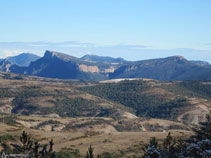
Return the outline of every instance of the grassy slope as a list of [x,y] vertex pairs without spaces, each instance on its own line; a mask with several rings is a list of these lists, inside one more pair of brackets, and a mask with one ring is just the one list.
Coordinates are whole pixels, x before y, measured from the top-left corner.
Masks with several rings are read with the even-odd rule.
[[[62,117],[77,117],[81,116],[90,117],[109,117],[116,118],[125,116],[126,111],[142,117],[168,119],[181,121],[185,119],[188,124],[188,120],[187,117],[194,117],[195,113],[197,113],[197,117],[204,118],[210,104],[211,90],[211,85],[209,81],[204,82],[200,81],[168,82],[164,82],[153,80],[144,80],[124,81],[116,83],[81,82],[77,81],[48,79],[35,77],[27,77],[19,75],[1,73],[0,92],[0,110],[4,111],[12,109],[12,112],[20,114],[29,115],[33,114],[46,115],[56,114]],[[192,110],[193,115],[187,112]],[[195,109],[201,109],[198,111],[193,111]],[[194,123],[193,119],[189,122]],[[195,120],[196,123],[201,120]],[[179,116],[184,115],[182,118]]]
[[[87,149],[91,144],[95,149],[95,155],[100,154],[107,152],[112,153],[119,156],[115,157],[127,157],[127,154],[137,155],[141,155],[143,145],[149,141],[151,137],[157,137],[161,141],[167,134],[167,132],[163,132],[159,128],[168,130],[168,128],[175,137],[184,137],[191,134],[191,132],[184,130],[171,130],[171,127],[176,125],[181,126],[181,123],[176,123],[171,121],[155,120],[139,120],[141,124],[147,128],[149,125],[152,129],[154,126],[154,130],[150,129],[146,131],[115,131],[115,124],[123,125],[118,121],[113,120],[115,119],[105,118],[92,118],[88,117],[68,118],[50,118],[46,117],[26,116],[4,115],[0,115],[0,144],[5,143],[9,144],[12,142],[18,142],[18,138],[24,129],[30,134],[33,139],[37,139],[43,144],[48,142],[49,140],[54,139],[55,144],[54,148],[57,152],[60,151],[68,151],[70,152],[78,149],[82,155],[85,155]],[[58,126],[64,128],[60,130],[51,130],[49,127],[53,128]],[[134,122],[134,119],[132,124],[131,121],[131,126]]]
[[67,117],[90,116],[102,116],[117,117],[121,115],[125,111],[132,111],[131,109],[123,106],[123,105],[112,102],[102,98],[96,97],[81,91],[75,89],[76,85],[74,84],[79,84],[81,85],[88,84],[83,82],[79,83],[77,81],[72,83],[72,84],[62,80],[52,80],[48,81],[48,79],[37,80],[38,78],[31,79],[15,80],[17,76],[9,76],[6,74],[2,74],[2,78],[0,84],[0,108],[3,112],[8,105],[12,108],[12,113],[24,114],[25,115],[36,114],[45,115],[55,113],[62,117]]
[[[190,135],[190,131],[183,130],[187,127],[181,123],[157,119],[125,118],[121,118],[115,119],[117,115],[122,116],[125,111],[138,111],[134,100],[133,109],[124,106],[115,100],[107,99],[105,96],[99,97],[84,92],[87,88],[91,88],[104,86],[104,84],[93,83],[73,81],[68,81],[45,79],[34,77],[27,77],[11,74],[13,75],[0,74],[0,108],[9,105],[15,107],[14,112],[28,114],[39,114],[56,113],[65,117],[63,118],[50,118],[46,115],[43,117],[32,116],[4,115],[0,114],[0,138],[8,143],[11,142],[19,136],[24,129],[33,137],[44,143],[53,138],[55,142],[55,151],[71,151],[75,149],[80,149],[80,152],[84,155],[90,143],[95,149],[95,155],[109,151],[118,157],[128,157],[128,154],[140,156],[141,152],[141,148],[143,144],[149,141],[150,137],[158,137],[160,140],[167,136],[167,132],[161,132],[163,129],[171,131],[176,136]],[[121,94],[120,102],[123,95],[130,99],[133,97],[144,99],[146,97],[138,97],[142,95],[152,99],[153,98],[159,101],[162,100],[169,102],[176,100],[181,92],[187,93],[187,96],[198,95],[198,93],[186,88],[182,89],[181,86],[174,83],[169,83],[154,81],[141,81],[121,82],[117,84],[105,84],[107,88],[110,87],[108,91],[102,88],[100,94],[105,94],[110,91],[114,95]],[[103,116],[111,117],[113,118],[97,117],[78,117],[81,116],[100,116],[99,113]],[[65,118],[66,116],[73,116],[77,118]],[[172,89],[171,87],[178,87],[178,89]],[[144,113],[145,116],[150,113]]]

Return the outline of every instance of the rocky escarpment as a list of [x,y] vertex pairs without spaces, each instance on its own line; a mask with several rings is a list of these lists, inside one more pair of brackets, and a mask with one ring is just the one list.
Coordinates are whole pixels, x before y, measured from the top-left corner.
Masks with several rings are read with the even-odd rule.
[[78,58],[68,55],[65,54],[47,50],[42,58],[39,59],[33,62],[27,67],[23,67],[15,65],[13,65],[7,60],[2,61],[0,65],[0,69],[5,72],[11,72],[29,75],[44,77],[53,78],[68,79],[72,79],[93,80],[101,80],[108,79],[108,73],[114,71],[114,66],[109,64],[101,63],[95,63],[88,61],[84,61]]
[[121,66],[112,73],[111,72],[109,78],[113,79],[124,78],[147,78],[161,80],[165,81],[176,80],[206,80],[211,79],[211,67],[209,66],[203,66],[196,64],[193,63],[180,56],[175,56],[171,57],[158,59],[147,60],[134,62]]
[[6,72],[10,72],[10,68],[12,64],[9,60],[8,62],[8,59],[5,59],[1,61],[0,64],[0,70]]
[[98,67],[96,66],[88,66],[84,64],[80,64],[82,65],[79,65],[80,70],[84,72],[98,73],[100,71]]
[[29,66],[24,66],[16,65],[8,60],[4,60],[0,62],[0,70],[6,72],[10,72],[28,75],[38,76],[43,77],[65,79],[73,79],[92,80],[96,81],[101,80],[113,79],[128,78],[144,78],[160,80],[166,81],[179,80],[207,80],[211,79],[211,66],[208,64],[200,62],[194,62],[186,60],[183,56],[174,56],[166,58],[155,59],[139,61],[129,62],[122,59],[117,58],[103,57],[88,55],[81,58],[78,58],[65,54],[47,50],[42,58],[32,62]]

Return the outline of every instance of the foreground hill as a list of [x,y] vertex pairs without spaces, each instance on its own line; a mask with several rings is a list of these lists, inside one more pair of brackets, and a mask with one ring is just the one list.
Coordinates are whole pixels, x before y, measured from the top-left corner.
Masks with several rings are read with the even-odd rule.
[[3,78],[0,83],[0,111],[6,113],[13,113],[17,114],[30,115],[34,114],[39,115],[45,115],[61,117],[95,116],[103,117],[104,116],[111,117],[115,116],[120,117],[124,115],[129,109],[120,104],[111,102],[101,98],[93,96],[83,92],[76,90],[74,84],[79,84],[83,85],[83,82],[80,83],[72,81],[68,82],[69,81],[54,80],[31,78],[33,79],[23,79],[22,76],[11,75],[5,74],[1,74],[1,78]]
[[[6,147],[6,152],[8,152],[11,143],[18,142],[19,144],[19,137],[23,131],[23,129],[30,135],[33,140],[36,139],[42,144],[47,144],[52,138],[54,142],[54,149],[57,153],[57,156],[63,158],[76,157],[75,154],[79,154],[83,157],[85,157],[88,148],[91,144],[94,149],[94,155],[102,154],[101,158],[127,158],[132,155],[139,157],[142,155],[142,149],[149,141],[151,137],[155,137],[160,140],[164,139],[167,135],[167,131],[166,133],[159,129],[167,129],[167,127],[181,126],[181,124],[170,121],[156,120],[143,120],[139,122],[149,128],[149,131],[118,131],[112,126],[121,126],[126,121],[119,121],[119,122],[109,118],[95,118],[88,117],[79,118],[81,117],[73,118],[57,118],[29,116],[11,115],[0,115],[0,130],[1,134],[0,139],[1,139],[0,146],[1,149]],[[175,138],[183,138],[189,136],[192,132],[185,130],[168,130],[173,134]],[[132,120],[128,126],[131,127],[130,125],[134,125],[134,120]],[[151,128],[157,126],[157,128]],[[60,155],[63,153],[63,156]],[[137,122],[135,119],[135,123]]]
[[194,81],[166,82],[162,82],[155,80],[145,80],[135,79],[133,80],[124,80],[126,81],[116,80],[118,81],[113,80],[113,83],[109,81],[101,83],[97,85],[81,87],[79,89],[93,95],[110,100],[114,102],[118,103],[130,108],[134,109],[136,116],[152,118],[157,118],[174,120],[185,122],[189,124],[197,124],[205,119],[206,114],[211,110],[211,86],[210,82]]
[[[175,56],[166,58],[146,60],[140,61],[131,62],[127,62],[120,58],[116,58],[93,56],[88,55],[81,58],[78,58],[61,53],[56,52],[52,51],[46,51],[44,56],[35,61],[31,62],[29,66],[21,66],[20,61],[15,64],[8,59],[0,61],[0,71],[17,73],[22,74],[29,75],[52,78],[67,79],[77,79],[82,80],[97,81],[110,79],[127,78],[146,78],[160,80],[164,81],[185,80],[207,80],[211,79],[211,67],[208,63],[199,61],[189,61],[180,56]],[[22,64],[24,64],[24,58]]]
[[190,124],[198,124],[198,122],[205,119],[205,115],[209,112],[211,105],[211,85],[209,81],[205,82],[199,81],[169,82],[163,82],[155,80],[147,80],[141,79],[117,81],[109,83],[89,82],[82,81],[51,79],[35,77],[28,77],[15,74],[1,73],[0,78],[2,78],[0,84],[0,111],[2,112],[29,115],[39,115],[63,117],[108,117],[117,119],[126,118],[134,119],[139,117],[164,119],[184,122]]
[[93,82],[74,80],[65,80],[45,78],[7,73],[0,73],[0,121],[1,143],[0,148],[6,146],[9,150],[9,145],[16,140],[18,141],[17,137],[22,133],[23,129],[42,142],[42,144],[47,143],[50,139],[54,139],[55,145],[55,150],[69,153],[78,152],[78,148],[84,156],[90,144],[95,147],[95,154],[105,154],[105,157],[126,157],[131,156],[131,154],[139,156],[145,143],[149,142],[151,137],[155,137],[161,140],[166,137],[168,130],[176,137],[186,137],[191,134],[191,128],[200,121],[204,120],[205,116],[211,108],[211,85],[210,81],[179,81],[165,82],[149,79],[117,79],[98,82]]

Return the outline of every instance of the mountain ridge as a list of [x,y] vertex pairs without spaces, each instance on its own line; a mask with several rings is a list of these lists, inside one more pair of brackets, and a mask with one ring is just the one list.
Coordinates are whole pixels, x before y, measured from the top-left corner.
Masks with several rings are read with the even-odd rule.
[[115,72],[110,74],[109,78],[113,79],[120,78],[148,78],[167,81],[176,80],[206,80],[211,78],[210,71],[211,73],[211,67],[207,66],[202,66],[195,64],[180,56],[171,56],[171,57],[155,59],[151,59],[147,60],[132,62],[133,63],[126,64],[115,70]]
[[[129,61],[122,63],[116,63],[102,62],[96,61],[86,60],[58,52],[46,50],[45,55],[37,60],[31,62],[29,66],[23,66],[17,65],[12,63],[6,59],[0,62],[0,70],[6,72],[10,72],[28,75],[32,75],[36,76],[52,78],[69,79],[89,80],[98,81],[106,80],[110,79],[127,78],[146,78],[166,81],[183,80],[207,80],[211,79],[211,66],[206,64],[204,65],[197,62],[197,63],[188,60],[181,56],[174,56],[163,58],[145,60],[137,61]],[[105,61],[105,56],[101,58]],[[113,60],[114,58],[110,58]]]
[[9,62],[10,61],[13,65],[14,64],[21,66],[29,66],[30,63],[39,59],[40,57],[34,54],[30,53],[22,53],[16,56],[7,57],[6,60],[7,58]]
[[202,66],[206,66],[210,65],[210,63],[205,61],[197,60],[190,60],[190,62],[191,62],[198,65]]
[[82,57],[80,59],[88,61],[102,62],[113,63],[123,63],[128,62],[128,61],[120,57],[116,58],[111,57],[107,56],[102,56],[92,55],[86,54],[88,55],[85,55]]

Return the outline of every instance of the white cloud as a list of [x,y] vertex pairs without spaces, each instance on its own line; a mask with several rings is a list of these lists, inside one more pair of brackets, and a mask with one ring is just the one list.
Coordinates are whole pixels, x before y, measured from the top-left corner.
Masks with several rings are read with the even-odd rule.
[[63,45],[56,45],[59,47],[71,47],[69,48],[73,47],[76,47],[81,48],[79,47],[83,48],[88,47],[87,45],[77,44],[65,44]]
[[17,50],[13,49],[15,50],[11,49],[10,50],[8,49],[2,49],[4,50],[0,50],[0,52],[3,52],[1,53],[0,54],[1,54],[0,57],[0,58],[4,58],[17,55],[22,53],[27,51],[21,50]]
[[32,44],[27,46],[38,47],[45,47],[49,45],[43,44]]
[[86,54],[91,54],[105,56],[118,57],[122,57],[128,60],[139,60],[157,58],[178,55],[184,56],[185,58],[193,60],[202,60],[207,61],[211,63],[211,50],[203,50],[187,48],[162,49],[158,49],[151,46],[130,44],[105,45],[104,46],[96,45],[90,43],[86,43],[70,41],[71,42],[0,42],[0,57],[4,58],[8,56],[12,56],[26,52],[36,54],[43,57],[45,50],[50,50],[60,52],[74,56],[80,57]]
[[4,58],[9,56],[13,56],[15,54],[14,51],[8,50],[3,50],[3,56],[2,57]]

